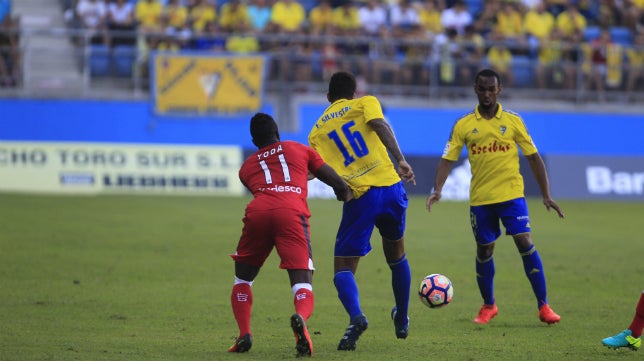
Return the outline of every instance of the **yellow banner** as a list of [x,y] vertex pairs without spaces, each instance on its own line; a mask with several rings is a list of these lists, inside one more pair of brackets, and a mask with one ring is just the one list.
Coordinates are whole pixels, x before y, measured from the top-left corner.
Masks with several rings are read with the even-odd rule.
[[243,154],[240,147],[234,146],[143,145],[133,144],[87,143],[7,142],[1,142],[0,147],[0,191],[19,192],[100,193],[125,192],[145,193],[241,195],[244,189],[238,177],[238,171],[243,161]]
[[181,54],[156,53],[153,58],[154,100],[156,113],[161,114],[233,115],[248,114],[261,111],[265,69],[265,60],[263,56],[204,56]]

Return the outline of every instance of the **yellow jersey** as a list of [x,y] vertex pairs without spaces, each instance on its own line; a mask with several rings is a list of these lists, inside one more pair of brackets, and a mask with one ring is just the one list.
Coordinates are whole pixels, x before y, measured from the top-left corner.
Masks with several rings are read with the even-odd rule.
[[498,110],[492,119],[488,120],[482,117],[477,106],[475,110],[457,120],[444,150],[442,157],[447,160],[454,161],[458,160],[463,146],[466,146],[472,174],[470,189],[470,204],[474,206],[498,203],[522,197],[524,196],[524,185],[523,178],[519,170],[519,148],[524,156],[538,153],[536,148],[521,117],[512,111],[504,110],[499,103]]
[[509,71],[512,64],[512,54],[508,48],[503,46],[498,46],[494,45],[488,50],[487,59],[489,64],[495,69],[500,72],[505,72]]
[[274,3],[271,9],[271,21],[276,24],[277,24],[283,29],[287,31],[298,31],[307,19],[306,18],[306,12],[303,6],[299,2],[293,1],[289,3],[279,0]]
[[371,186],[389,186],[401,181],[400,177],[397,173],[386,148],[376,133],[367,123],[373,120],[384,118],[380,102],[373,96],[366,96],[350,100],[341,99],[334,102],[328,107],[314,125],[308,137],[309,143],[336,172],[345,179],[352,190],[355,198],[359,197],[369,190]]
[[163,13],[163,6],[160,2],[156,1],[149,2],[143,1],[139,1],[135,8],[135,17],[140,23],[143,27],[149,28],[160,27],[161,25],[161,17]]

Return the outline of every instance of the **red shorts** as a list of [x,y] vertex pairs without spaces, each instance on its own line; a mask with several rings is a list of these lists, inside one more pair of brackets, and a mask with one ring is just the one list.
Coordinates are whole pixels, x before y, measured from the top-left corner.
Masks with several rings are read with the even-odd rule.
[[308,217],[300,212],[292,209],[283,208],[266,211],[248,211],[243,219],[244,224],[236,253],[230,256],[237,262],[243,263],[258,267],[262,266],[272,250],[274,245],[281,260],[279,267],[283,269],[301,269],[314,270],[310,238],[310,229]]

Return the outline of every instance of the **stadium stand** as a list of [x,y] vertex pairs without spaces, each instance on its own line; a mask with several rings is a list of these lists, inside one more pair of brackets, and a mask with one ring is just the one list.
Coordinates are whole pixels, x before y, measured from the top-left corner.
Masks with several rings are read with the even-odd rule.
[[[323,48],[326,42],[331,41],[338,52],[335,62],[337,66],[352,66],[351,70],[363,75],[371,91],[385,91],[395,94],[413,94],[418,95],[455,93],[447,88],[465,87],[467,80],[454,82],[440,82],[438,76],[398,76],[393,80],[389,77],[376,79],[372,77],[374,64],[388,61],[397,64],[401,74],[406,71],[416,71],[413,64],[421,64],[424,69],[438,69],[439,62],[435,47],[429,46],[440,37],[438,32],[416,31],[414,27],[406,29],[404,38],[391,31],[374,34],[361,33],[350,35],[331,31],[320,36],[312,36],[308,27],[289,34],[280,33],[278,27],[273,26],[254,34],[259,38],[262,53],[267,54],[271,60],[267,76],[270,88],[274,81],[286,80],[308,84],[300,84],[294,89],[311,89],[323,86],[326,79],[321,68]],[[76,0],[58,0],[58,14],[44,16],[45,12],[54,13],[51,7],[43,7],[40,0],[20,0],[20,10],[30,12],[27,17],[33,20],[48,17],[47,28],[56,29],[65,23],[60,22],[64,14],[69,31],[67,43],[62,42],[61,32],[52,31],[49,35],[58,37],[56,42],[35,36],[24,43],[31,47],[35,42],[39,46],[53,46],[58,51],[67,53],[69,57],[78,59],[71,68],[81,77],[86,73],[91,77],[82,82],[91,86],[95,80],[125,80],[129,87],[148,78],[136,78],[145,71],[134,71],[137,58],[141,58],[141,48],[136,45],[122,46],[118,44],[86,44],[82,25],[75,11]],[[518,92],[526,91],[526,97],[536,88],[535,79],[538,52],[536,48],[529,49],[520,34],[511,38],[501,34],[495,24],[493,11],[492,18],[486,20],[489,27],[480,46],[486,51],[495,43],[507,41],[513,50],[512,75]],[[192,41],[176,41],[169,49],[196,51],[197,39],[208,38],[210,33],[176,31],[166,32],[169,27],[161,25],[158,33],[151,34],[141,32],[142,28],[131,34],[132,44],[137,37],[152,50],[162,40],[178,40],[177,35],[191,37]],[[637,34],[621,22],[609,28],[614,42],[624,45],[624,53],[631,49]],[[70,71],[70,63],[66,62],[65,69],[53,65],[60,62],[57,57],[48,64],[25,64],[33,81],[33,74],[47,71],[51,74],[63,74]],[[598,36],[603,25],[594,17],[588,17],[586,27],[583,31],[582,42],[589,43]],[[463,0],[476,23],[487,0]],[[393,42],[394,52],[387,54],[374,44],[374,36]],[[467,73],[475,71],[476,66],[464,59],[454,58],[456,76],[464,77],[457,67],[464,66],[472,67]],[[311,10],[319,0],[295,0],[305,8],[307,20]],[[572,62],[578,74],[583,74],[582,57],[571,56],[566,60]],[[238,28],[218,30],[211,36],[226,39]],[[212,0],[217,6],[217,21],[221,20],[221,11],[230,0]],[[562,87],[555,90],[568,91],[563,97],[575,101],[578,90]],[[436,7],[443,10],[457,2],[453,0],[435,0]],[[450,46],[466,46],[468,41],[459,34]],[[224,53],[223,48],[211,48],[202,51]],[[25,48],[32,60],[38,51]],[[387,10],[391,12],[393,1],[385,1]],[[178,0],[183,5],[188,6],[193,2],[186,0]],[[336,7],[346,0],[332,0]],[[294,72],[281,74],[298,68],[298,76],[293,76]],[[364,2],[356,1],[353,6],[364,6]],[[622,86],[612,92],[624,91],[626,85]],[[482,60],[478,65],[479,69],[487,64]],[[642,87],[639,82],[634,91],[640,91]],[[636,31],[644,32],[644,26],[639,26]],[[412,1],[413,6],[421,7],[420,3]],[[158,0],[162,4],[168,4],[167,0]],[[127,0],[136,5],[138,0]],[[584,84],[574,84],[578,89]],[[580,46],[581,42],[568,45]],[[526,46],[523,50],[515,47]]]

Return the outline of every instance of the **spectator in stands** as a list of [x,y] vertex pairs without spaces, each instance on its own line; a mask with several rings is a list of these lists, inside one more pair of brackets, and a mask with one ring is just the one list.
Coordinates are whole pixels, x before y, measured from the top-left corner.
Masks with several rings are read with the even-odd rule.
[[321,51],[321,58],[322,74],[323,80],[328,81],[332,75],[339,70],[339,59],[341,55],[339,50],[336,44],[333,40],[329,38],[323,43]]
[[331,6],[330,0],[320,0],[317,6],[312,8],[309,14],[309,33],[314,36],[327,35],[333,35],[334,25],[333,23],[334,19],[333,9]]
[[362,31],[364,35],[374,37],[387,37],[390,30],[388,19],[387,9],[383,5],[381,0],[367,0],[365,5],[361,6],[358,11],[359,20],[362,27]]
[[134,8],[131,2],[127,0],[114,0],[108,5],[107,12],[107,25],[109,32],[109,38],[111,46],[118,46],[122,45],[131,46],[135,44],[136,38],[134,32],[136,29],[136,24],[134,16]]
[[367,78],[369,83],[381,85],[385,83],[396,84],[400,84],[400,72],[401,62],[398,54],[398,50],[391,34],[388,34],[379,41],[373,44],[371,51],[369,53],[370,66]]
[[410,0],[399,0],[397,4],[393,5],[390,11],[390,22],[394,38],[403,38],[419,32],[421,28],[420,18],[419,16],[418,9],[412,4]]
[[474,21],[474,25],[476,32],[480,34],[487,39],[488,36],[492,31],[496,25],[496,19],[497,15],[501,10],[501,0],[486,0],[484,3],[483,9],[479,15]]
[[188,21],[191,25],[193,34],[202,34],[208,32],[207,25],[217,21],[217,12],[215,0],[197,0],[189,10]]
[[513,54],[523,53],[526,48],[527,40],[524,32],[523,17],[517,8],[517,4],[510,2],[506,2],[501,6],[501,10],[497,16],[497,22],[493,32],[494,36],[488,40],[505,42],[508,47]]
[[476,33],[475,29],[473,25],[466,26],[464,35],[460,39],[460,63],[457,68],[458,76],[458,81],[461,86],[467,86],[478,72],[480,69],[483,63],[485,55],[485,39],[480,34]]
[[511,67],[513,58],[513,56],[509,48],[503,43],[497,43],[490,47],[487,53],[487,61],[491,68],[496,71],[501,78],[501,83],[505,85],[506,88],[514,86],[514,78]]
[[227,38],[226,45],[226,51],[237,54],[242,54],[255,53],[260,51],[260,46],[259,41],[253,30],[251,23],[248,19],[240,19],[239,23],[237,23],[232,34]]
[[623,0],[621,3],[622,6],[619,6],[623,26],[624,26],[630,29],[634,32],[641,31],[638,27],[639,25],[641,27],[643,21],[644,15],[644,3],[640,0]]
[[545,2],[548,13],[549,11],[554,16],[556,17],[561,13],[566,10],[570,0],[542,0],[545,1]]
[[206,22],[204,30],[196,34],[194,39],[193,48],[197,50],[204,50],[214,52],[223,52],[225,49],[226,41],[226,37],[220,30],[218,25],[215,21],[211,21],[207,23]]
[[170,0],[163,8],[162,17],[162,21],[165,27],[166,33],[170,33],[174,34],[180,32],[186,28],[188,20],[188,11],[187,7],[181,4],[179,0]]
[[635,37],[633,45],[629,46],[626,50],[627,68],[627,80],[625,89],[629,97],[629,101],[633,99],[633,91],[637,90],[637,85],[644,80],[644,32],[640,31]]
[[562,37],[557,30],[553,30],[548,37],[542,37],[540,40],[540,46],[538,50],[537,63],[535,67],[535,74],[537,86],[540,89],[563,87],[568,89],[572,89],[574,83],[575,69],[576,64],[565,61],[564,54],[564,46]]
[[597,25],[601,27],[607,27],[620,26],[623,6],[619,6],[616,0],[600,0],[598,8],[598,16]]
[[181,45],[179,41],[176,37],[172,35],[160,34],[155,34],[150,37],[150,45],[151,49],[161,52],[177,52],[181,49]]
[[271,8],[268,3],[268,0],[251,0],[247,7],[248,17],[250,19],[252,28],[257,32],[262,32],[267,29],[268,25],[270,22],[271,12]]
[[370,49],[369,43],[358,37],[353,36],[344,38],[338,43],[337,47],[342,56],[339,57],[338,62],[338,67],[342,70],[352,71],[357,76],[366,76],[368,73],[368,67],[369,65],[368,56]]
[[436,0],[423,0],[420,7],[419,12],[420,25],[422,30],[420,30],[424,32],[426,38],[431,41],[439,34],[443,33],[443,26],[441,22],[441,15],[442,9],[439,8]]
[[294,0],[277,0],[273,5],[271,9],[271,18],[270,29],[274,32],[285,34],[299,34],[303,33],[306,20],[306,12],[302,4]]
[[0,0],[0,87],[10,86],[14,86],[18,84],[20,77],[20,53],[18,41],[18,22],[12,16],[10,0]]
[[91,44],[107,44],[108,41],[106,29],[107,13],[107,7],[104,0],[80,0],[77,4],[76,11],[82,23],[83,28],[86,32],[85,35]]
[[[321,64],[319,64],[319,59],[314,59],[314,45],[308,41],[297,41],[292,47],[294,61],[293,62],[294,66],[291,71],[293,74],[293,80],[296,82],[300,82],[304,83],[309,82],[313,79],[314,67],[316,75],[321,71]],[[307,91],[306,86],[298,86],[298,90]]]
[[431,61],[430,66],[438,66],[440,84],[447,85],[457,85],[457,65],[461,59],[461,45],[459,38],[458,31],[454,28],[448,27],[434,39],[433,46],[431,53]]
[[[230,0],[222,6],[219,23],[220,28],[224,32],[234,32],[239,33],[242,28],[244,33],[252,30],[252,26],[250,24],[250,20],[248,16],[248,11],[245,3],[242,3],[241,0]],[[251,26],[249,29],[248,26]]]
[[464,34],[465,27],[471,24],[474,20],[472,16],[469,12],[466,4],[464,0],[456,0],[453,5],[453,6],[442,11],[441,18],[441,24],[445,29],[450,28],[456,29],[458,34],[460,35]]
[[587,81],[586,85],[588,90],[595,89],[597,94],[597,101],[606,101],[605,86],[614,88],[620,85],[622,80],[622,50],[620,45],[613,42],[608,28],[603,28],[600,32],[599,36],[588,44],[583,44],[584,54],[584,64],[582,65]]
[[[562,60],[566,62],[576,63],[580,61],[577,45],[582,43],[584,40],[584,34],[587,24],[585,17],[579,12],[574,0],[568,0],[566,9],[555,18],[555,27],[561,36],[562,40],[565,44],[569,44],[565,49]],[[574,83],[566,85],[574,87]]]
[[157,0],[139,0],[136,5],[135,10],[135,18],[138,24],[138,29],[145,33],[154,32],[162,32],[162,25],[163,5]]
[[340,6],[333,9],[332,18],[334,33],[339,36],[345,36],[354,37],[360,34],[361,28],[360,20],[358,14],[358,10],[353,1],[346,1]]
[[430,74],[426,66],[426,59],[428,58],[430,46],[424,37],[424,33],[416,32],[409,35],[406,40],[410,41],[398,47],[398,52],[401,56],[400,78],[403,85],[418,85],[422,86],[421,92],[425,91],[429,85]]
[[555,26],[565,40],[573,44],[579,44],[583,39],[584,31],[587,25],[586,18],[580,13],[576,4],[573,0],[569,0],[566,9],[557,16],[556,17]]
[[[532,9],[526,12],[523,18],[524,29],[528,40],[532,57],[538,56],[539,50],[538,50],[543,44],[549,40],[555,28],[555,19],[553,15],[546,10],[546,6],[544,2],[539,2],[534,9]],[[557,36],[557,41],[560,41],[558,34]]]

